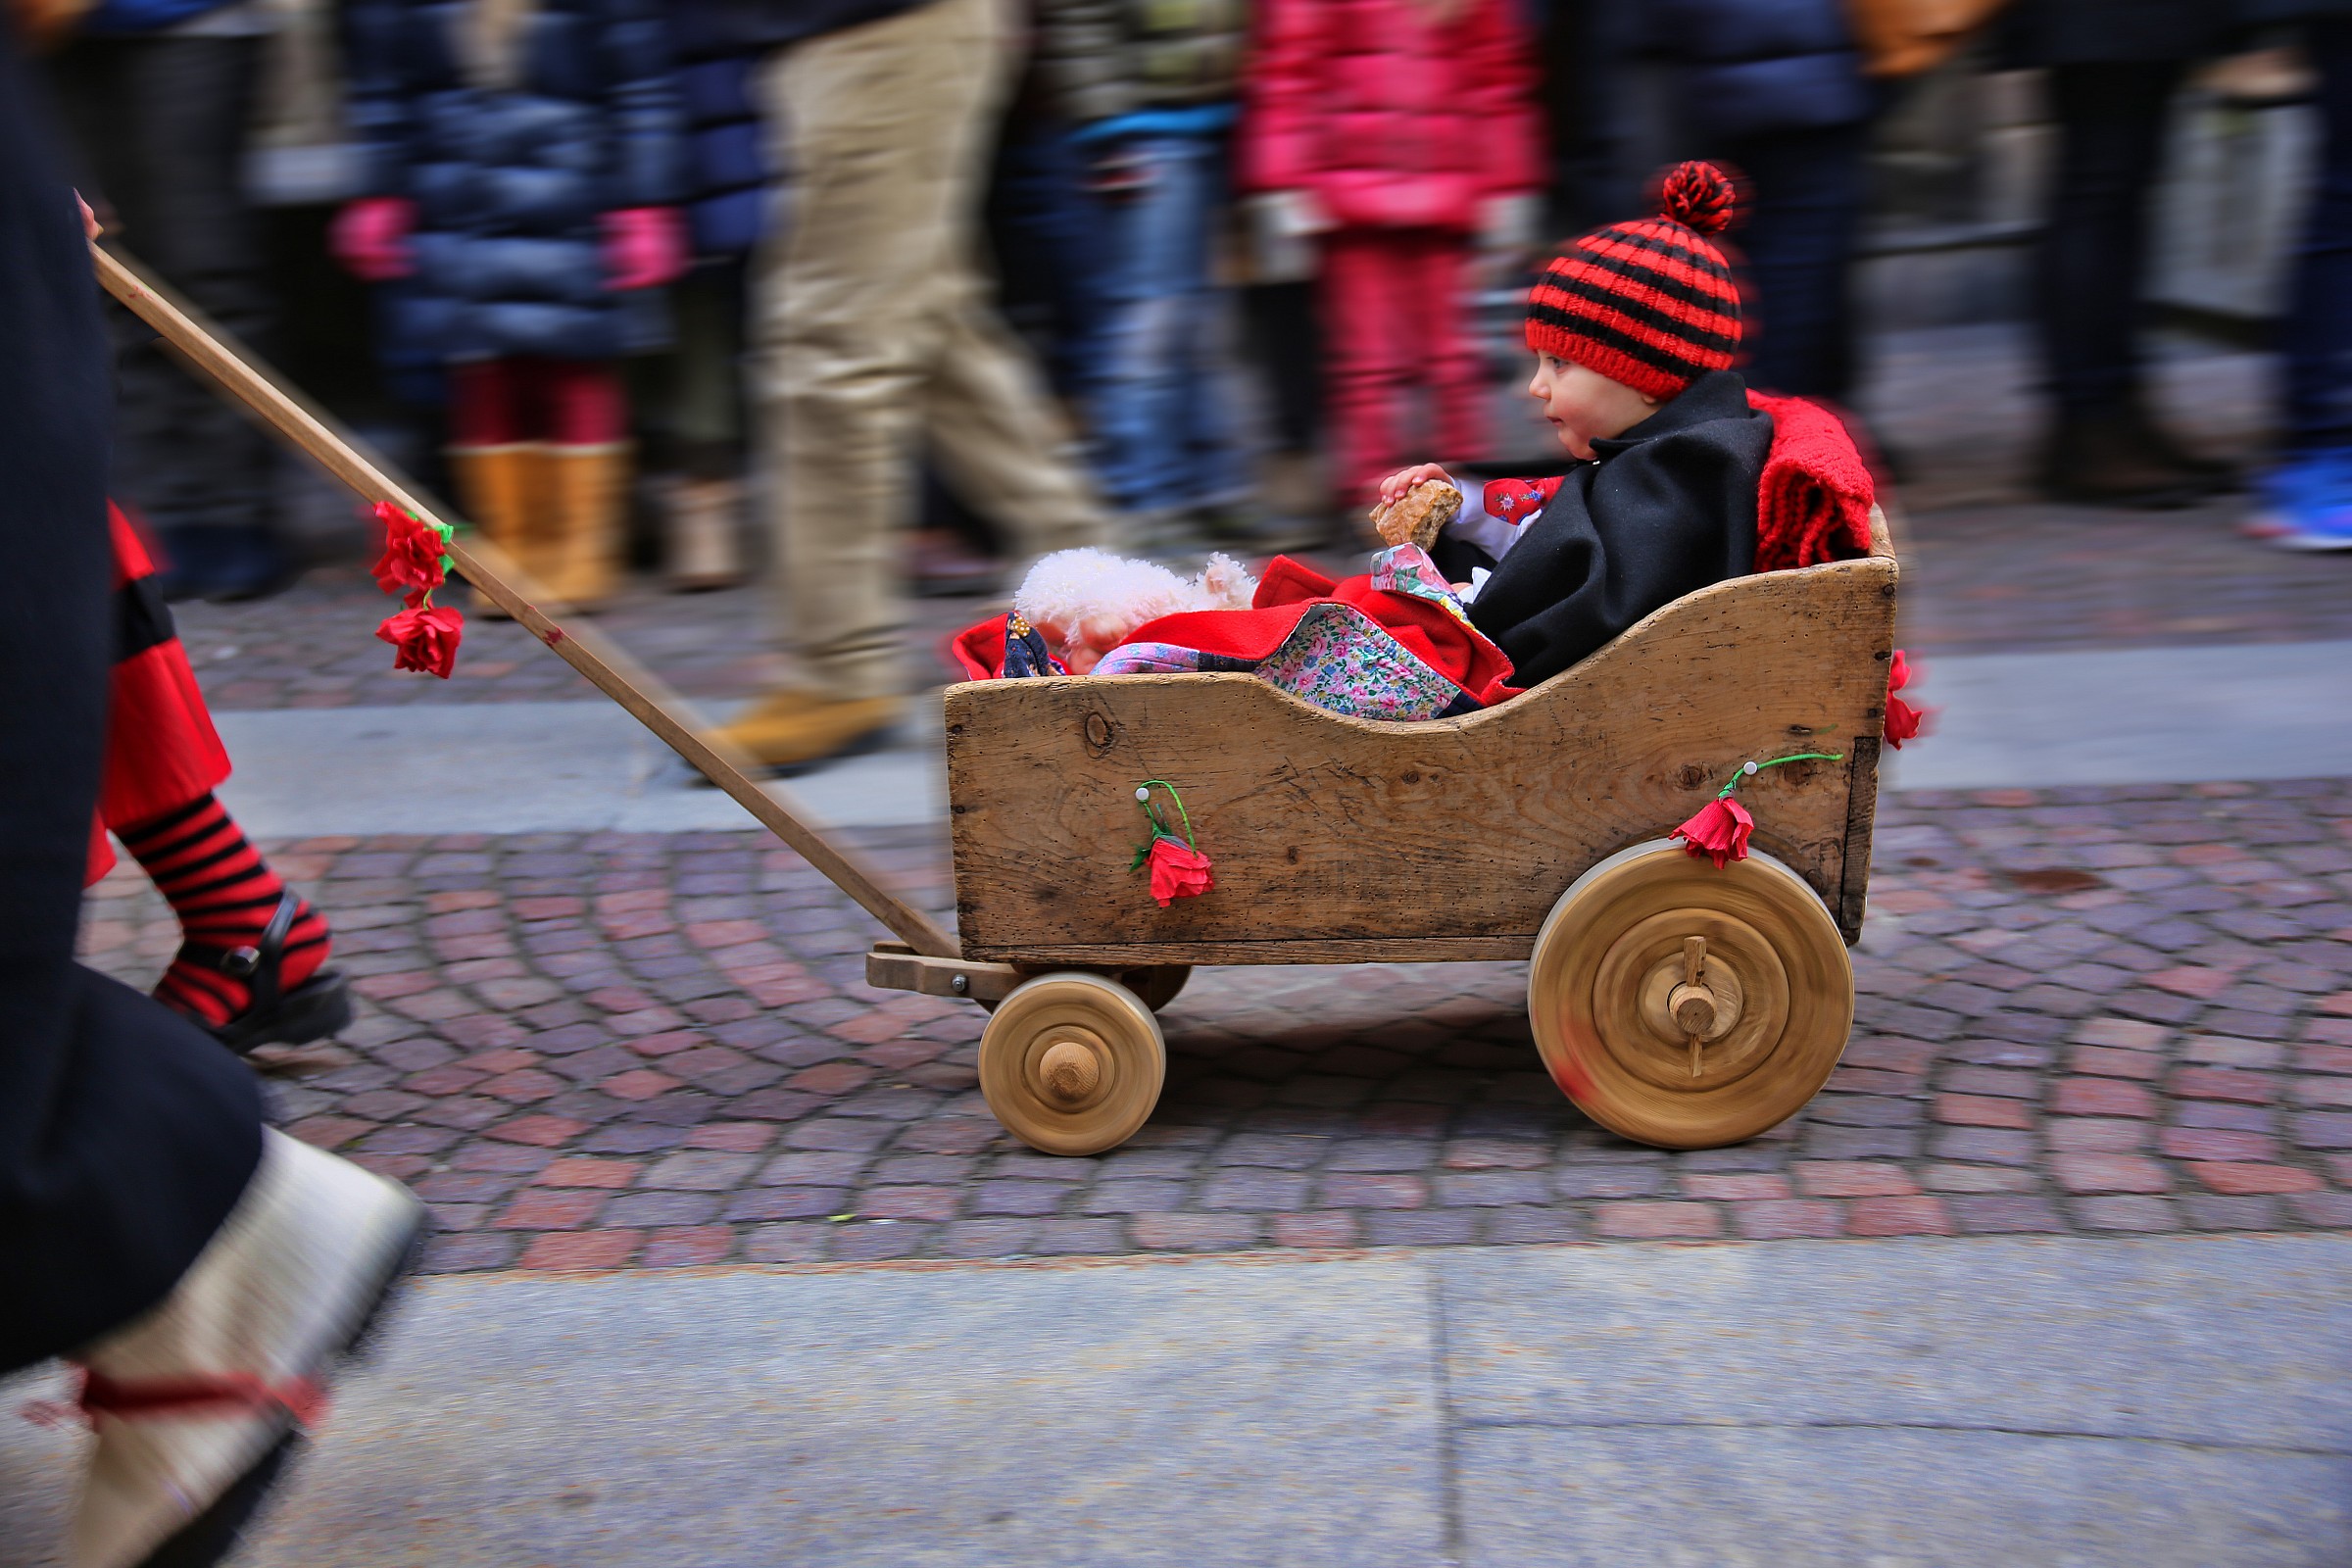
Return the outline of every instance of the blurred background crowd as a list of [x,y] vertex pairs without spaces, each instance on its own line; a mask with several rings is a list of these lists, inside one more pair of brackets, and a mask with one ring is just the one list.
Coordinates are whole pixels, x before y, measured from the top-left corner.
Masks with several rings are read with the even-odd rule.
[[[805,684],[772,704],[780,761],[833,750],[888,721],[905,591],[987,592],[1026,554],[1094,541],[1148,554],[1349,545],[1377,475],[1426,458],[1474,473],[1553,464],[1515,421],[1520,292],[1562,237],[1644,211],[1659,167],[1703,156],[1743,177],[1747,218],[1731,235],[1745,294],[1750,383],[1853,406],[1866,329],[2016,318],[2032,322],[2045,413],[2029,481],[2056,501],[2165,508],[2251,485],[2257,526],[2284,545],[2352,545],[2352,0],[15,0],[40,46],[87,194],[122,247],[434,482],[560,597],[592,608],[632,572],[708,589],[772,566]],[[301,568],[271,449],[122,320],[116,487],[161,542],[172,595],[222,599],[270,594]],[[2274,452],[2247,473],[2169,432],[2143,389],[2147,330],[2158,322],[2247,340],[2284,323]]]

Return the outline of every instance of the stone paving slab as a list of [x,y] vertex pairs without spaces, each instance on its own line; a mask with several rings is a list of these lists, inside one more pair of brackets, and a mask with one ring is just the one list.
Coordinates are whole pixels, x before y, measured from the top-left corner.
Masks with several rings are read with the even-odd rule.
[[[1293,1265],[774,1275],[557,1282],[492,1278],[437,1282],[404,1309],[379,1367],[345,1385],[331,1431],[278,1520],[239,1561],[246,1568],[456,1568],[829,1565],[887,1568],[1021,1563],[1047,1568],[1187,1568],[1208,1561],[1284,1568],[1428,1568],[1444,1555],[1440,1434],[1422,1271],[1404,1258]],[[0,1491],[59,1494],[70,1461],[62,1441],[25,1452],[0,1433]],[[48,1562],[5,1543],[37,1538],[30,1522],[0,1534],[0,1568]]]
[[[1451,1406],[1466,1428],[1702,1428],[1988,1432],[2352,1458],[2352,1346],[2343,1342],[2352,1246],[2345,1238],[2209,1236],[2165,1245],[2086,1246],[2075,1238],[2016,1238],[1997,1248],[1912,1245],[1901,1249],[1901,1288],[1889,1289],[1890,1258],[1875,1247],[1814,1242],[1773,1248],[1696,1247],[1642,1254],[1639,1267],[1572,1249],[1468,1249],[1430,1254],[1447,1301]],[[1571,1332],[1530,1335],[1525,1322],[1531,1301]]]
[[2319,643],[2074,650],[2024,654],[1952,655],[1920,660],[1911,696],[1932,710],[1926,740],[1887,755],[1882,787],[1956,789],[2266,780],[2352,774],[2352,727],[2324,717],[2352,710],[2352,641]]
[[[701,1565],[1295,1565],[1815,1564],[2331,1565],[2346,1561],[2352,1452],[2343,1406],[2352,1238],[2305,1235],[2204,1238],[1994,1238],[1756,1245],[1476,1248],[1019,1265],[898,1265],[430,1280],[414,1288],[377,1362],[341,1386],[334,1418],[243,1563],[249,1568],[689,1563]],[[77,1440],[0,1422],[0,1568],[49,1568]],[[56,1383],[37,1376],[0,1383],[8,1403]]]
[[[414,831],[517,833],[568,831],[670,832],[742,829],[753,820],[743,808],[704,781],[626,710],[601,698],[592,702],[420,705],[324,710],[227,710],[215,720],[236,768],[221,797],[249,833],[278,838]],[[889,745],[764,787],[805,820],[824,827],[894,827],[944,821],[948,813],[940,704],[916,703]]]
[[1845,1564],[1858,1568],[1976,1568],[2002,1562],[2115,1568],[2332,1568],[2352,1555],[2343,1499],[2352,1487],[2352,1460],[2335,1455],[2106,1444],[2022,1433],[1843,1430],[1517,1431],[1465,1433],[1466,1561],[1511,1568],[1610,1568],[1635,1561],[1663,1568],[1775,1568]]
[[[1576,1114],[1539,1067],[1525,1018],[1522,964],[1207,970],[1169,1009],[1170,1077],[1155,1119],[1126,1148],[1085,1160],[1046,1157],[1015,1145],[985,1112],[972,1065],[983,1015],[968,1004],[865,989],[861,955],[877,928],[788,852],[759,834],[465,836],[316,840],[281,848],[278,861],[327,908],[364,1007],[341,1043],[271,1057],[274,1103],[295,1133],[416,1184],[445,1226],[432,1266],[460,1270],[1563,1240],[2352,1228],[2352,783],[2320,782],[1895,796],[1883,801],[1855,1036],[1826,1092],[1797,1118],[1743,1148],[1674,1154],[1627,1145]],[[96,962],[136,983],[157,973],[177,938],[165,910],[127,867],[95,890],[85,935]],[[883,864],[944,913],[946,865],[935,836],[902,832],[867,838]]]

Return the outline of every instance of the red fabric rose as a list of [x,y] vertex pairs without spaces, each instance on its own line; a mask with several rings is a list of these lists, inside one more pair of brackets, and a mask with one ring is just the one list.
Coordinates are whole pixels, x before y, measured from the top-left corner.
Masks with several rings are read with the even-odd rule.
[[1168,906],[1174,899],[1198,896],[1211,890],[1214,886],[1209,858],[1179,840],[1159,836],[1152,841],[1147,855],[1152,894],[1162,907]]
[[1675,829],[1669,838],[1685,839],[1687,853],[1695,858],[1709,858],[1719,869],[1729,862],[1747,858],[1748,843],[1754,825],[1751,815],[1736,801],[1726,797],[1711,800],[1700,811]]
[[384,554],[370,570],[379,588],[386,593],[439,588],[447,579],[442,562],[447,548],[441,533],[391,503],[382,501],[375,506],[374,514],[386,529]]
[[1886,707],[1885,735],[1888,744],[1899,751],[1905,741],[1915,738],[1922,732],[1925,712],[1894,695],[1908,685],[1911,675],[1904,651],[1897,649],[1892,655]]
[[411,596],[409,607],[386,618],[379,626],[376,637],[396,647],[395,670],[413,670],[450,678],[462,638],[463,613],[455,608],[422,605],[422,591]]

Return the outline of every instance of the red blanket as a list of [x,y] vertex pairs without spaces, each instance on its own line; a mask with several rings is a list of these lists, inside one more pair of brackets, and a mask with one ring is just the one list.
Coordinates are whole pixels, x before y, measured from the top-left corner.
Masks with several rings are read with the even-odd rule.
[[1774,435],[1760,481],[1755,569],[1760,572],[1805,566],[1868,554],[1871,541],[1869,514],[1875,500],[1875,485],[1865,462],[1842,421],[1830,410],[1803,398],[1764,395],[1750,390],[1749,404],[1774,418]]
[[1293,633],[1309,605],[1333,601],[1353,607],[1390,633],[1402,647],[1485,707],[1518,694],[1507,682],[1511,663],[1499,649],[1456,615],[1430,600],[1377,587],[1373,576],[1361,573],[1336,582],[1285,555],[1267,565],[1250,610],[1190,612],[1162,617],[1139,627],[1127,638],[1128,644],[1160,643],[1249,662],[1269,658]]

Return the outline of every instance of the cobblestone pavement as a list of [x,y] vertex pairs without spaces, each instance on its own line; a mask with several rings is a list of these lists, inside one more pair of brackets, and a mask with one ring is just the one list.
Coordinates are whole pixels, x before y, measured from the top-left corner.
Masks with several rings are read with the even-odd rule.
[[[1038,1156],[1000,1132],[975,1088],[976,1007],[864,989],[860,955],[874,928],[796,858],[758,834],[322,840],[278,847],[278,863],[321,899],[366,1004],[343,1044],[276,1054],[269,1066],[278,1110],[299,1135],[413,1182],[439,1211],[438,1270],[1539,1240],[2352,1228],[2352,781],[1890,797],[1882,808],[1870,935],[1857,958],[1860,1022],[1830,1088],[1793,1122],[1740,1149],[1672,1154],[1626,1145],[1579,1117],[1539,1069],[1524,1017],[1523,965],[1206,970],[1167,1011],[1171,1071],[1159,1112],[1133,1145],[1095,1159]],[[137,983],[152,977],[174,938],[167,913],[134,872],[119,871],[96,890],[85,938],[95,962]],[[942,847],[922,834],[871,841],[884,864],[944,906]]]

